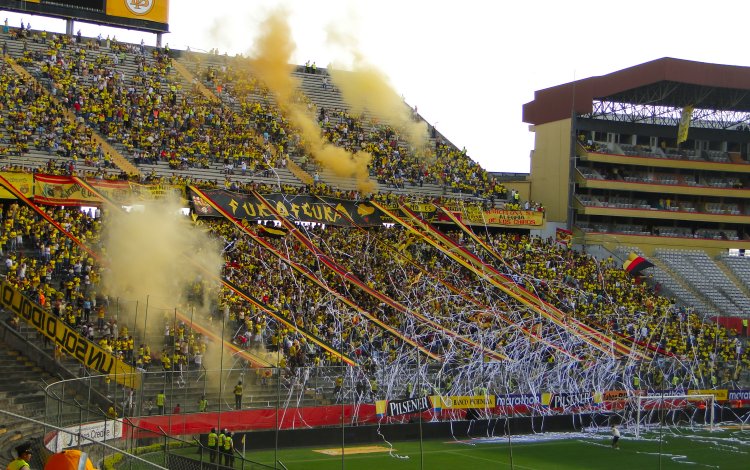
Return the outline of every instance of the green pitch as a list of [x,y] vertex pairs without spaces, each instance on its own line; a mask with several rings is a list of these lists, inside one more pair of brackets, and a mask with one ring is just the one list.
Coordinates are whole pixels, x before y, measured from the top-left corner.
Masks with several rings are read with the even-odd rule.
[[[489,468],[496,469],[604,469],[608,470],[709,468],[732,469],[750,469],[750,431],[731,430],[703,431],[682,430],[679,434],[672,430],[661,434],[652,432],[644,434],[637,440],[626,432],[620,442],[620,450],[611,449],[609,435],[604,433],[546,434],[529,437],[519,436],[509,445],[507,439],[500,438],[465,441],[424,441],[421,446],[419,442],[392,442],[392,452],[376,452],[347,455],[342,459],[339,446],[318,446],[310,448],[280,449],[275,457],[289,470],[306,470],[341,469],[345,469],[377,470],[396,469],[411,470],[426,469],[430,470],[451,469],[469,470]],[[274,451],[254,451],[247,453],[247,458],[273,467]],[[390,448],[385,441],[368,445]],[[348,451],[358,451],[361,446],[347,446]],[[317,451],[322,450],[340,455],[328,455]],[[247,463],[244,468],[259,468]],[[241,468],[239,458],[235,468]]]

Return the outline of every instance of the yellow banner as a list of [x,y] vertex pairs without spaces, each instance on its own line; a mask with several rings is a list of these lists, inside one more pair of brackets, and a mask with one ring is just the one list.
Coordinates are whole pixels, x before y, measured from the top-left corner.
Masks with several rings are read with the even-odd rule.
[[[0,176],[4,177],[11,184],[26,197],[31,198],[33,194],[33,174],[14,172],[0,172]],[[0,186],[0,199],[17,199],[14,195],[2,186]]]
[[716,401],[724,401],[728,400],[728,389],[719,389],[715,390],[711,389],[704,390],[698,389],[690,389],[688,391],[688,395],[714,395]]
[[143,20],[161,23],[168,24],[169,0],[107,0],[106,5],[106,15]]
[[90,181],[89,179],[88,183],[103,196],[114,203],[123,204],[130,204],[141,201],[155,200],[163,197],[168,194],[183,198],[184,190],[182,186],[164,185],[145,185],[131,182],[98,180]]
[[409,203],[405,205],[407,205],[412,211],[420,213],[431,213],[436,211],[437,209],[433,204],[429,203]]
[[15,313],[32,325],[42,334],[55,343],[60,345],[65,353],[76,359],[82,364],[88,368],[101,373],[110,375],[115,381],[127,387],[138,388],[140,384],[140,374],[132,367],[105,350],[98,345],[89,341],[83,337],[73,328],[54,315],[30,300],[9,283],[3,281],[0,294],[0,304],[5,309]]
[[466,396],[443,396],[435,395],[430,397],[433,408],[450,409],[477,409],[494,408],[496,405],[496,397],[492,395]]
[[38,204],[63,205],[69,206],[86,205],[94,205],[100,201],[95,195],[75,182],[71,177],[63,176],[41,175],[37,175],[34,181],[34,201]]
[[683,108],[679,125],[678,129],[677,144],[686,141],[688,137],[688,133],[691,121],[693,111],[694,107],[691,105]]
[[541,227],[544,222],[544,213],[539,211],[519,211],[492,209],[485,211],[467,209],[464,214],[470,222],[481,223],[488,225],[511,227]]
[[[37,175],[33,180],[34,192],[34,201],[39,204],[62,205],[72,206],[79,205],[96,205],[101,202],[98,195],[87,187],[80,184],[70,176]],[[184,192],[182,186],[164,185],[145,185],[123,181],[92,180],[88,182],[94,189],[114,203],[121,204],[132,204],[141,201],[155,200],[163,197],[168,194],[181,198]]]

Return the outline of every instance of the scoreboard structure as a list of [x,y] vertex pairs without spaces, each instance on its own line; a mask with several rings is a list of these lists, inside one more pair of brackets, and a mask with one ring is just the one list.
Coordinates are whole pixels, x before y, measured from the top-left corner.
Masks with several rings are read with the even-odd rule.
[[15,0],[0,0],[0,8],[5,10],[42,16],[65,19],[72,25],[72,21],[79,21],[159,34],[169,32],[168,24],[169,0],[27,0],[23,1]]

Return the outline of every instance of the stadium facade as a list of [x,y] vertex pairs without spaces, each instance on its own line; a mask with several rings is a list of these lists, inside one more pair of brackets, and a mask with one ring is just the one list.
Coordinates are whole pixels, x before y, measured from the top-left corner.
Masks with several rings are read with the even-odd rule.
[[699,247],[715,254],[721,250],[747,248],[750,219],[746,205],[750,192],[748,187],[750,136],[750,68],[694,62],[670,58],[663,58],[601,76],[584,79],[537,91],[534,100],[523,106],[523,121],[533,125],[535,144],[531,161],[531,198],[543,202],[549,222],[566,226],[574,231],[576,241],[582,244],[607,244],[636,245],[648,250],[652,247]]

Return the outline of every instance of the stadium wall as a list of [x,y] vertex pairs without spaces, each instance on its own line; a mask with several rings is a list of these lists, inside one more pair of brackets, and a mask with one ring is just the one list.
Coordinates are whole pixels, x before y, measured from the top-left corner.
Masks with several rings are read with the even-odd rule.
[[534,126],[535,136],[535,145],[531,160],[531,200],[541,202],[544,206],[547,221],[554,222],[567,223],[568,209],[570,170],[570,148],[572,119],[565,120]]
[[[272,449],[276,446],[280,448],[292,448],[317,446],[340,447],[343,439],[346,445],[384,443],[388,441],[409,441],[439,439],[454,440],[458,439],[499,438],[510,435],[522,435],[547,432],[572,432],[594,427],[607,427],[615,423],[619,424],[620,417],[609,413],[595,413],[548,416],[503,417],[490,419],[420,422],[413,420],[407,423],[354,426],[321,428],[315,429],[300,429],[279,431],[241,432],[233,434],[233,442],[240,443],[244,441],[245,449],[250,450]],[[732,411],[727,409],[716,410],[715,422],[737,419]],[[198,439],[205,447],[207,443],[207,434],[202,434]],[[703,422],[703,417],[697,416],[696,422]],[[660,418],[655,414],[650,419],[656,421]]]
[[614,233],[584,233],[577,230],[576,239],[582,240],[585,245],[598,244],[612,250],[622,245],[637,246],[647,255],[651,255],[654,249],[667,246],[671,248],[698,249],[704,250],[710,256],[716,256],[725,252],[729,249],[750,249],[750,241],[744,240],[727,240],[697,239],[677,237],[667,237],[652,235],[629,235]]

